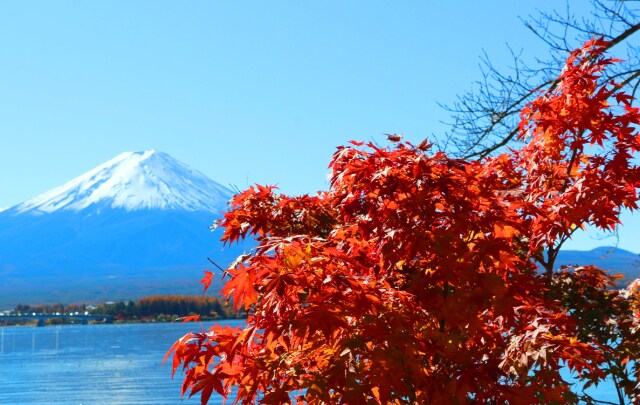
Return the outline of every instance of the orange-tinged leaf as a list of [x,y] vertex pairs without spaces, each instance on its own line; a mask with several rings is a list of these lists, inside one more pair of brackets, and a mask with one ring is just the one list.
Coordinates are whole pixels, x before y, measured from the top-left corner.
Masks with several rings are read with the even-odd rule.
[[380,299],[374,295],[370,294],[365,294],[365,298],[370,302],[374,304],[378,304],[380,303]]
[[511,238],[513,237],[515,233],[515,229],[512,227],[508,225],[504,225],[494,224],[494,233],[496,237],[501,238]]
[[202,294],[204,295],[207,289],[209,288],[212,281],[213,273],[209,271],[205,270],[204,272],[205,274],[201,281],[201,284],[203,284],[203,290]]
[[187,316],[180,318],[176,319],[182,321],[182,323],[193,322],[199,322],[200,320],[200,315],[189,315],[191,316]]

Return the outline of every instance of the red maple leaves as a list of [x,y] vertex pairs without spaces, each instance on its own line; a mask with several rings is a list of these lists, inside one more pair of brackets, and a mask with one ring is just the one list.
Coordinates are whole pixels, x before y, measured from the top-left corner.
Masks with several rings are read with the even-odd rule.
[[212,281],[213,273],[209,271],[206,270],[204,271],[205,275],[201,281],[201,284],[203,284],[203,296],[205,292],[206,293],[207,290],[210,286]]
[[[614,374],[623,395],[638,394],[637,380],[640,355],[639,295],[637,282],[623,292],[612,290],[609,275],[592,267],[558,271],[553,264],[560,246],[576,229],[588,225],[612,230],[622,208],[636,209],[640,171],[632,159],[640,146],[637,130],[640,114],[615,83],[599,83],[601,70],[614,61],[602,57],[603,42],[595,40],[571,55],[557,85],[522,110],[521,138],[528,142],[522,149],[477,161],[454,160],[442,152],[431,153],[426,142],[416,146],[391,136],[392,149],[358,143],[338,148],[331,161],[331,189],[316,196],[287,197],[276,193],[274,187],[254,187],[236,196],[222,223],[228,244],[253,235],[259,243],[252,255],[244,257],[224,272],[229,278],[222,291],[238,310],[244,307],[250,315],[244,328],[213,328],[208,332],[189,334],[172,346],[174,371],[181,366],[186,371],[183,392],[200,393],[203,405],[214,391],[227,397],[235,387],[236,403],[343,403],[347,404],[505,402],[516,404],[578,401],[559,371],[565,364],[589,383]],[[209,272],[202,281],[206,291],[212,279]]]

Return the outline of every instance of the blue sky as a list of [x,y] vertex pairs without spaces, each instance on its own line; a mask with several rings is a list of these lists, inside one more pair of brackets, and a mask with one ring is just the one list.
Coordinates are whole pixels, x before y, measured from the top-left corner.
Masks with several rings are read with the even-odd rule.
[[[351,139],[384,141],[384,133],[400,133],[413,142],[443,132],[449,115],[436,104],[451,102],[479,78],[479,57],[484,49],[500,67],[510,63],[506,42],[529,57],[544,56],[545,48],[518,19],[535,13],[535,9],[550,10],[560,1],[530,2],[494,1],[481,2],[371,1],[276,2],[142,1],[131,2],[27,1],[0,3],[0,187],[0,207],[12,206],[63,183],[122,152],[152,149],[163,150],[222,184],[245,188],[252,183],[278,184],[283,192],[292,194],[311,193],[326,188],[326,167],[335,148]],[[607,243],[586,238],[572,248],[588,248]],[[633,243],[622,234],[619,247],[640,251]],[[571,5],[582,6],[587,2],[571,1]]]

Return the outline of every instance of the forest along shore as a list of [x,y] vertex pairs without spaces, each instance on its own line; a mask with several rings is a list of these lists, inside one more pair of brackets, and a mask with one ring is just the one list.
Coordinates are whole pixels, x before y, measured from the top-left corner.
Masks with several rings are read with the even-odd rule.
[[[210,320],[233,319],[245,318],[245,314],[236,312],[225,303],[223,299],[209,296],[171,295],[155,295],[141,298],[135,301],[131,300],[93,304],[61,304],[19,304],[13,309],[0,312],[0,326],[27,325],[38,324],[38,315],[46,315],[47,319],[43,320],[40,325],[54,325],[84,323],[102,323],[104,318],[86,321],[81,318],[85,316],[107,316],[115,323],[143,323],[183,321],[187,316],[204,321]],[[16,318],[16,316],[24,316],[24,318]]]

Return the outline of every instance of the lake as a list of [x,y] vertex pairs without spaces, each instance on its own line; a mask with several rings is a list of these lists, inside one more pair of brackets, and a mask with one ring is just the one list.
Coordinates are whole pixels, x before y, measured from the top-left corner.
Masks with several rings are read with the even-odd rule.
[[[200,330],[200,323],[154,323],[143,324],[70,325],[39,327],[0,327],[0,404],[113,404],[151,404],[156,405],[181,403],[199,405],[199,394],[190,399],[180,397],[181,375],[178,369],[175,380],[171,380],[170,361],[161,366],[164,355],[174,341],[181,337],[187,332]],[[223,321],[231,325],[240,325],[243,320]],[[221,398],[212,398],[209,403],[213,405],[221,403]],[[204,322],[206,329],[213,324]]]
[[[190,399],[180,397],[181,375],[178,370],[175,379],[171,380],[170,363],[160,366],[164,355],[173,342],[189,331],[196,331],[201,328],[199,323],[154,323],[141,324],[71,325],[39,327],[0,327],[0,404],[72,404],[76,405],[109,404],[151,404],[155,405],[172,404],[199,405],[199,394]],[[599,399],[617,402],[617,398],[611,385],[599,385]],[[213,405],[221,404],[222,398],[214,395],[208,404]],[[242,324],[242,319],[219,322],[235,326]],[[214,324],[204,322],[205,329]]]

